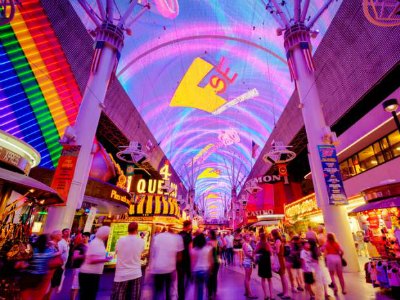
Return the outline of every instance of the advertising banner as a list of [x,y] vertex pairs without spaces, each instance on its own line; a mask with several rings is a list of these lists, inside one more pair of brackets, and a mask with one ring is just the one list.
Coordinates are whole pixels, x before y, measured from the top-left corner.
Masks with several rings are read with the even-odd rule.
[[347,198],[345,193],[342,179],[341,175],[335,147],[334,145],[318,145],[318,149],[321,161],[322,166],[329,199],[329,204],[334,205],[344,205],[348,204]]
[[65,201],[63,205],[65,205],[74,174],[79,152],[81,147],[80,145],[63,145],[63,149],[52,181],[51,186]]

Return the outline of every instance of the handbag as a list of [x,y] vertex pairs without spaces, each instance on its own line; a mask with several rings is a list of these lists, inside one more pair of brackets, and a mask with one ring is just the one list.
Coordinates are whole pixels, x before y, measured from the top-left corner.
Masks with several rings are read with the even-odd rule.
[[347,266],[347,262],[342,256],[341,258],[341,262],[343,267],[346,267]]

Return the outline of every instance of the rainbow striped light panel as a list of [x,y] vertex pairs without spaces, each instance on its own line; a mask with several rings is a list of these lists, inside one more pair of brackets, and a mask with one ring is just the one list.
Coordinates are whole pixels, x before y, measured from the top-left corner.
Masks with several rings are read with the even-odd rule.
[[24,0],[22,5],[17,7],[17,12],[11,24],[0,26],[0,129],[30,144],[41,154],[41,167],[54,168],[57,164],[61,149],[59,141],[67,126],[74,124],[78,112],[81,96],[79,88],[55,33],[41,5],[39,0]]

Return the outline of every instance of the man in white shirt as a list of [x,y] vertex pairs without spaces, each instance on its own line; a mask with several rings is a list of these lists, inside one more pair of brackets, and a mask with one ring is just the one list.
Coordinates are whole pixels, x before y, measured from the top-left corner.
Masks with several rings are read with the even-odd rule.
[[229,231],[226,237],[225,236],[226,248],[226,253],[227,257],[228,265],[232,265],[233,263],[233,244],[234,238],[230,231]]
[[163,294],[164,288],[165,290],[166,300],[171,300],[171,287],[173,276],[173,274],[176,270],[177,261],[181,261],[182,252],[184,249],[183,239],[178,235],[172,232],[171,227],[170,230],[159,234],[154,237],[152,242],[149,272],[154,275],[154,282],[155,286],[153,296],[153,300],[164,299]]
[[141,280],[142,276],[141,265],[141,255],[144,249],[145,242],[142,238],[138,236],[138,223],[133,222],[128,225],[128,236],[122,237],[117,241],[116,248],[117,261],[114,281],[111,298],[113,300],[123,300],[128,299],[135,300],[139,300],[141,295]]
[[103,272],[105,263],[110,261],[112,257],[107,257],[106,252],[105,243],[108,238],[110,231],[110,227],[106,226],[103,226],[98,229],[96,233],[96,237],[90,242],[87,250],[85,259],[80,269],[79,278],[79,284],[80,288],[79,293],[79,298],[83,300],[96,300],[96,296],[99,288],[100,277]]

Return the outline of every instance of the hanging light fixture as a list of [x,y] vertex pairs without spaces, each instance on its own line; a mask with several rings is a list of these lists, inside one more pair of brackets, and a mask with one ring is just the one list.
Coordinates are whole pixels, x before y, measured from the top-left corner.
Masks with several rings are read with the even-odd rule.
[[267,163],[278,164],[286,163],[293,160],[296,156],[296,153],[286,148],[292,147],[290,146],[286,146],[282,143],[284,142],[277,141],[277,142],[273,141],[272,144],[272,148],[268,153],[263,156],[263,160]]
[[130,163],[137,163],[141,164],[147,160],[147,156],[145,152],[142,150],[142,146],[139,142],[135,141],[131,141],[128,146],[121,146],[118,148],[123,149],[116,154],[119,159],[125,162]]

